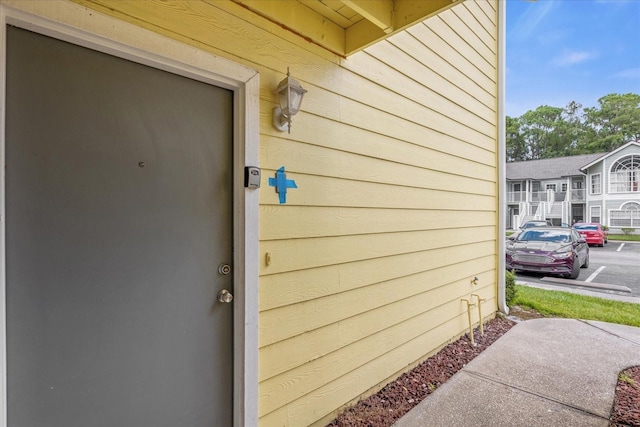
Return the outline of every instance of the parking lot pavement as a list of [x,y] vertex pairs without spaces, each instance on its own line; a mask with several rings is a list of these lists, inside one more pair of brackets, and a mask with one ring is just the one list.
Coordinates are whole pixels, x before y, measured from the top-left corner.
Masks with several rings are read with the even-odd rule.
[[[590,246],[590,260],[589,267],[581,270],[578,280],[549,281],[545,277],[553,277],[539,274],[517,273],[517,281],[534,286],[550,289],[575,291],[588,295],[640,303],[640,242],[627,242],[611,241],[603,247]],[[630,292],[621,291],[618,287],[628,288]],[[592,286],[594,285],[604,285],[606,286]]]

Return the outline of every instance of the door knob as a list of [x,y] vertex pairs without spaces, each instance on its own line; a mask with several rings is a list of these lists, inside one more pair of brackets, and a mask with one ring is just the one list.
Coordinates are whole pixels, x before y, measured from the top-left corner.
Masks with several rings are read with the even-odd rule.
[[217,297],[218,301],[222,303],[228,303],[232,302],[233,298],[233,297],[232,293],[225,289],[223,289],[218,292]]

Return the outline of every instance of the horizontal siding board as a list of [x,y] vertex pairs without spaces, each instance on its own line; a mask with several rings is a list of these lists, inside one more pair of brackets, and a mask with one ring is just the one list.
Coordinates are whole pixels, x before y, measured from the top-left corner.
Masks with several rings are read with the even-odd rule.
[[[476,62],[488,64],[491,68],[495,69],[494,60],[496,53],[472,32],[465,22],[461,21],[453,10],[448,11],[434,18],[434,30],[438,32],[442,31],[445,27],[448,28],[448,39],[450,43],[456,50],[460,51],[459,47],[471,48],[475,54],[477,58]],[[429,20],[426,24],[430,25]]]
[[[261,166],[266,170],[276,170],[283,165],[287,165],[287,170],[294,172],[299,171],[307,174],[341,179],[419,188],[430,188],[455,192],[470,192],[480,195],[491,195],[495,193],[495,173],[487,174],[483,180],[463,176],[464,171],[459,171],[460,174],[453,174],[407,165],[390,162],[386,160],[328,149],[308,144],[303,144],[281,140],[274,140],[268,145],[261,145]],[[393,169],[393,173],[388,172]]]
[[[487,211],[495,208],[495,196],[473,194],[473,188],[465,189],[465,192],[451,193],[438,189],[418,188],[358,181],[354,181],[303,174],[296,171],[289,171],[287,177],[295,181],[298,188],[287,191],[287,205],[332,206],[385,208],[454,210],[464,206],[469,210]],[[273,187],[268,187],[267,178],[275,176],[275,170],[264,169],[262,188],[260,194],[260,203],[264,205],[279,204],[279,199]]]
[[[434,279],[426,283],[424,292],[413,296],[410,301],[401,301],[384,305],[375,310],[371,310],[296,336],[260,348],[260,382],[273,377],[333,352],[374,334],[447,303],[453,302],[461,314],[466,311],[466,307],[460,302],[460,298],[468,298],[472,291],[470,281],[462,280],[447,282],[447,277],[438,276],[439,271],[433,271],[432,275]],[[488,286],[493,285],[495,275],[490,271],[478,273],[479,279]]]
[[[469,111],[486,120],[492,118],[495,113],[495,95],[469,76],[465,72],[477,73],[477,70],[468,68],[463,71],[454,67],[447,59],[438,55],[430,49],[430,42],[419,39],[407,32],[396,34],[389,42],[394,46],[409,54],[431,71],[431,74],[437,74],[438,78],[449,82],[457,87],[462,93],[456,96],[461,99],[460,105]],[[424,80],[427,74],[419,76]]]
[[[294,124],[296,135],[293,140],[307,141],[316,145],[330,144],[329,139],[333,139],[333,143],[341,142],[344,147],[349,147],[354,140],[350,135],[365,135],[361,143],[355,143],[356,147],[371,140],[394,140],[400,148],[406,143],[439,151],[454,157],[475,161],[480,165],[496,166],[495,153],[490,147],[492,139],[488,136],[467,129],[458,133],[463,139],[440,133],[416,123],[407,121],[402,118],[358,104],[353,104],[348,100],[342,99],[340,110],[352,109],[346,113],[342,113],[341,122],[337,122],[323,118],[313,116],[304,111],[298,113],[295,120],[302,125]],[[271,127],[272,120],[272,108],[260,110],[261,125]],[[261,137],[283,138],[283,135],[276,130],[268,128]],[[379,158],[383,157],[374,150],[370,150],[370,156]]]
[[495,212],[491,211],[439,210],[415,210],[330,207],[273,205],[262,205],[260,209],[260,241],[366,234],[371,234],[408,231],[420,231],[436,229],[463,228],[471,229],[477,227],[494,225],[495,221]]
[[[260,306],[263,311],[324,297],[409,275],[415,274],[441,267],[456,264],[464,265],[469,259],[469,254],[480,254],[484,256],[494,256],[495,242],[490,241],[466,244],[464,252],[457,247],[440,248],[436,249],[367,260],[270,275],[262,276],[260,280]],[[477,274],[475,270],[470,269],[467,273],[470,277]]]
[[488,65],[478,64],[469,60],[461,53],[452,50],[448,40],[444,39],[440,35],[424,24],[419,24],[406,31],[423,44],[424,44],[439,57],[444,59],[453,67],[458,70],[464,70],[464,74],[482,88],[488,93],[495,97],[496,91],[496,87],[495,69]]
[[[389,159],[401,163],[413,164],[439,170],[436,164],[441,161],[441,168],[454,168],[453,173],[468,169],[471,177],[476,170],[483,177],[487,167],[496,168],[495,151],[485,149],[471,143],[448,136],[420,126],[404,126],[402,138],[381,134],[365,127],[349,126],[344,123],[336,123],[328,119],[300,112],[296,118],[295,140],[338,149],[365,154],[377,158]],[[261,112],[262,126],[268,126],[272,121],[271,110]],[[262,135],[266,145],[270,138],[283,138],[282,134],[274,130]],[[462,166],[455,172],[456,161]]]
[[[436,17],[431,21],[428,22],[428,27],[436,34],[444,40],[452,49],[452,56],[459,55],[467,59],[468,62],[482,71],[485,75],[491,79],[495,79],[496,67],[491,61],[494,57],[493,51],[491,52],[483,45],[479,46],[478,43],[472,44],[473,40],[465,40],[457,31],[463,32],[462,28],[457,27],[453,28],[451,26],[453,19],[448,15],[446,21],[440,17]],[[479,47],[487,56],[483,56],[478,50]]]
[[[466,1],[462,7],[451,10],[455,14],[468,26],[472,29],[474,33],[478,35],[494,54],[497,54],[497,27],[494,21],[488,17],[484,10],[479,7],[478,2],[474,1]],[[495,13],[492,9],[490,13]]]
[[268,267],[263,265],[260,270],[260,274],[273,274],[277,273],[383,257],[432,249],[458,246],[485,241],[495,241],[496,230],[494,226],[477,227],[472,233],[462,229],[451,229],[369,235],[348,236],[261,242],[260,247],[262,253],[271,253],[271,263]]
[[318,299],[262,312],[260,319],[260,332],[261,346],[268,345],[345,319],[422,293],[432,283],[439,278],[446,277],[451,281],[462,281],[469,287],[470,280],[469,270],[475,273],[491,269],[494,261],[494,257],[488,256],[482,258],[469,260],[463,263],[464,269],[458,264],[454,264],[373,284],[368,286]]
[[[292,426],[306,426],[312,424],[316,417],[320,417],[331,412],[338,402],[347,397],[351,400],[363,394],[369,389],[368,384],[375,384],[386,379],[385,374],[390,371],[400,372],[405,365],[404,360],[411,359],[416,360],[421,358],[435,342],[443,342],[451,337],[451,330],[463,330],[467,315],[460,315],[436,326],[428,332],[386,354],[353,371],[338,380],[326,385],[303,397],[288,404],[286,410],[289,418],[298,422],[288,424]],[[272,425],[275,420],[268,414],[259,421],[265,425]],[[308,410],[312,406],[316,412],[312,416]]]
[[[289,402],[299,398],[343,376],[365,364],[424,334],[444,319],[449,319],[459,315],[459,306],[454,304],[445,304],[420,314],[371,336],[366,337],[349,346],[339,349],[334,352],[264,381],[260,385],[260,407],[261,415],[274,411]],[[486,313],[491,313],[491,300],[493,293],[489,288],[477,290],[478,294],[486,300]],[[477,322],[477,309],[471,313],[476,316],[473,322]]]
[[[471,108],[484,110],[474,95],[466,93],[439,73],[418,60],[415,56],[398,48],[393,37],[392,41],[379,43],[367,49],[367,53],[382,63],[387,64],[388,68],[371,65],[368,69],[377,71],[376,79],[381,82],[390,81],[396,81],[395,90],[402,96],[422,104],[455,121],[457,126],[468,127],[488,136],[492,136],[495,130],[491,122],[474,113]],[[396,67],[402,66],[402,72],[392,67],[394,63]],[[478,87],[476,91],[481,94],[485,91]],[[360,66],[367,67],[362,61],[357,61]],[[432,126],[429,118],[425,117],[428,123]],[[461,79],[467,79],[466,75]]]
[[[388,94],[386,99],[392,97],[401,99],[403,104],[394,109],[381,105],[379,110],[360,107],[354,101],[344,98],[341,108],[343,121],[347,121],[346,113],[364,113],[364,122],[357,120],[351,123],[362,123],[360,127],[367,128],[375,124],[377,120],[384,120],[373,128],[378,129],[380,133],[385,134],[390,132],[395,133],[403,128],[396,127],[411,118],[404,115],[404,111],[412,111],[416,114],[414,126],[428,127],[438,132],[449,135],[460,140],[472,142],[483,148],[491,147],[492,136],[485,122],[474,118],[470,124],[457,121],[456,114],[465,115],[466,111],[461,108],[457,107],[448,100],[436,94],[430,89],[415,81],[400,75],[395,70],[381,64],[380,60],[373,55],[391,55],[388,51],[384,51],[382,46],[388,47],[393,45],[385,41],[373,46],[362,52],[358,53],[358,60],[344,64],[355,72],[364,73],[374,81],[378,81],[382,86],[387,82],[396,82],[392,85],[394,93]],[[439,78],[439,84],[447,84],[451,86],[451,96],[455,95],[456,88],[443,79]],[[397,55],[401,55],[401,51],[394,48],[392,52]],[[428,69],[421,67],[421,72],[427,73]],[[405,61],[409,64],[412,59],[406,57]],[[390,112],[396,114],[391,117]],[[468,119],[472,116],[464,116]],[[392,86],[386,83],[387,87]],[[481,126],[473,127],[469,125]]]
[[[341,120],[346,123],[386,135],[390,135],[405,140],[413,140],[415,132],[421,132],[426,126],[438,132],[480,147],[488,150],[492,148],[492,138],[474,129],[458,125],[451,119],[444,119],[438,114],[433,113],[426,109],[420,111],[420,122],[410,122],[404,117],[403,111],[413,109],[407,107],[407,99],[399,110],[381,110],[365,106],[347,98],[341,98]],[[386,111],[395,111],[397,115],[391,115]]]
[[[481,15],[487,18],[490,21],[486,28],[491,28],[492,25],[496,29],[498,20],[496,3],[495,5],[493,1],[480,0],[476,0],[470,1],[468,0],[464,3],[470,3],[466,6],[468,6],[470,10],[473,10],[474,16],[479,17]],[[497,38],[497,30],[495,30],[496,34],[496,40]]]
[[[265,157],[264,163],[269,162],[274,166],[282,163],[277,161],[281,152],[288,152],[288,143],[294,148],[303,143],[321,149],[329,150],[319,155],[326,165],[330,162],[329,155],[335,150],[335,156],[354,155],[384,161],[384,165],[392,166],[401,165],[434,171],[452,175],[494,182],[496,181],[496,170],[495,166],[482,163],[474,156],[478,154],[482,155],[489,152],[467,144],[469,158],[462,158],[426,147],[392,139],[354,128],[345,128],[344,142],[338,139],[324,137],[320,138],[316,137],[310,141],[306,138],[300,138],[296,141],[288,141],[275,136],[263,136],[263,142],[261,150]],[[278,152],[278,156],[269,153],[272,146]],[[309,121],[315,121],[316,117],[308,116]],[[487,161],[492,160],[487,157]],[[316,124],[320,127],[321,123]]]
[[[497,46],[495,42],[495,38],[493,33],[489,32],[487,28],[481,25],[476,16],[473,15],[467,7],[461,7],[450,11],[447,15],[458,20],[456,27],[463,28],[463,32],[466,36],[462,36],[466,40],[472,39],[476,44],[481,45],[488,50],[486,57],[491,58],[497,57]],[[447,19],[447,17],[442,18]]]

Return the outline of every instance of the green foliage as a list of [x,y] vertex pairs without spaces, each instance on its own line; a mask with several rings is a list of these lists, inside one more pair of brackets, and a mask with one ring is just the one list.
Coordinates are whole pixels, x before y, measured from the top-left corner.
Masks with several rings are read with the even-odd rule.
[[517,294],[516,279],[516,275],[514,271],[507,270],[505,278],[505,298],[507,306],[512,306],[512,301],[516,298]]
[[534,309],[546,316],[594,320],[640,327],[640,305],[633,303],[624,302],[574,294],[565,292],[545,290],[526,286],[517,286],[517,295],[512,304]]
[[541,106],[533,110],[528,111],[518,118],[506,117],[506,128],[507,161],[517,161],[541,159],[590,153],[609,152],[631,141],[640,140],[640,95],[629,93],[627,94],[610,94],[598,99],[598,107],[584,108],[580,104],[573,101],[563,108],[548,106]]
[[621,228],[621,229],[625,235],[631,235],[635,232],[635,228]]
[[611,151],[629,141],[635,141],[640,139],[640,95],[634,94],[609,94],[599,99],[600,108],[585,108],[585,124],[595,130],[595,138],[589,142],[591,148],[593,152],[604,151]]
[[634,379],[623,372],[621,372],[618,377],[618,379],[622,382],[624,382],[630,384],[635,384],[635,380]]

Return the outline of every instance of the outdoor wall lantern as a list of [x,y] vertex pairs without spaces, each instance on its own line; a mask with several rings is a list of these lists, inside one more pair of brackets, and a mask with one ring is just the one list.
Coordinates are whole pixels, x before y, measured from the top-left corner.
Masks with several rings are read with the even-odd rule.
[[273,113],[273,123],[276,128],[281,131],[285,131],[285,128],[290,134],[291,125],[293,116],[299,112],[303,97],[307,90],[303,89],[299,82],[290,75],[289,68],[287,68],[287,77],[280,82],[276,90],[279,102],[279,106],[274,108]]

